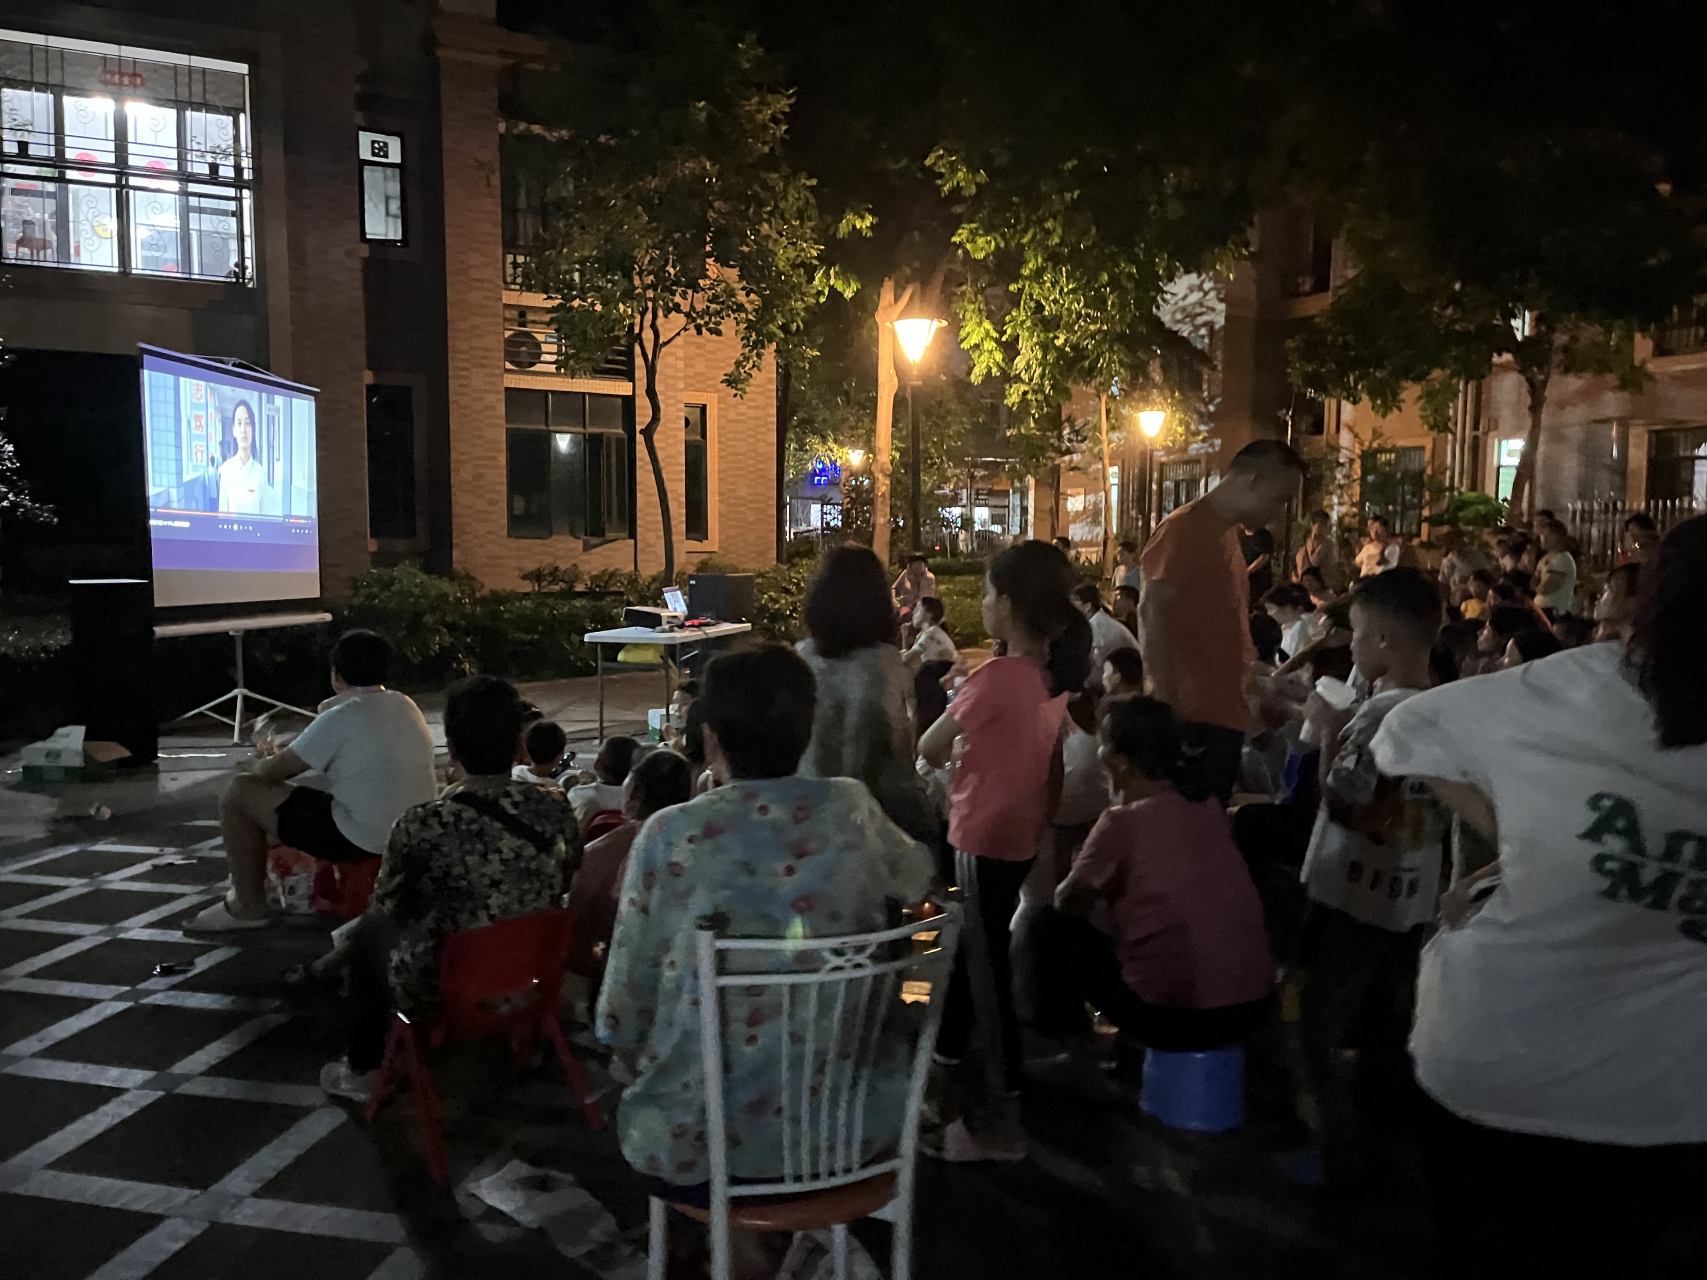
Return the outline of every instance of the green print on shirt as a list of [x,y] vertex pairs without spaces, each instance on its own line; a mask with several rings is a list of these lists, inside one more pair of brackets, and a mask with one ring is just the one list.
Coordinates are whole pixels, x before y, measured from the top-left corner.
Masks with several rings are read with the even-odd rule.
[[1673,910],[1686,918],[1680,922],[1679,932],[1693,940],[1707,942],[1707,893],[1707,875],[1685,877],[1688,871],[1707,873],[1707,836],[1686,830],[1668,831],[1658,855],[1649,854],[1635,803],[1621,795],[1597,793],[1586,802],[1594,817],[1578,838],[1603,847],[1589,861],[1589,869],[1606,881],[1600,895],[1611,901],[1632,904],[1659,911]]

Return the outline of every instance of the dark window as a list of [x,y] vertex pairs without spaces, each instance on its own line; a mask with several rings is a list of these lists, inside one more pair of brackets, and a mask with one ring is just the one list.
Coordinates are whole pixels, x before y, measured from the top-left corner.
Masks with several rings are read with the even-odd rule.
[[362,239],[371,242],[401,244],[405,242],[402,178],[402,139],[395,135],[382,134],[361,130],[358,135],[362,204]]
[[1707,428],[1654,430],[1649,434],[1648,497],[1649,503],[1676,502],[1691,504],[1695,510],[1707,510]]
[[370,537],[408,539],[417,536],[415,440],[411,387],[374,384],[367,389],[367,443]]
[[512,538],[567,536],[598,538],[632,536],[629,520],[629,438],[625,427],[626,401],[624,397],[506,387],[505,396],[509,494],[508,531]]
[[685,537],[690,541],[709,541],[709,472],[707,407],[703,405],[685,405],[684,475]]
[[1178,508],[1196,500],[1202,493],[1204,469],[1202,462],[1199,458],[1162,464],[1159,468],[1159,516],[1165,516]]
[[1422,447],[1369,449],[1363,452],[1360,497],[1365,519],[1379,515],[1385,517],[1395,535],[1419,537],[1426,495],[1426,449]]

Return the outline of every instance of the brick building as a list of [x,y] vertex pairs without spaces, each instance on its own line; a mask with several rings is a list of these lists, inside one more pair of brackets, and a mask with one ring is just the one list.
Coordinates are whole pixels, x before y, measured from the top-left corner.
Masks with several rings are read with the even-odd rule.
[[[6,94],[0,205],[0,335],[10,349],[133,356],[139,343],[238,361],[317,389],[321,582],[325,597],[337,600],[365,568],[415,559],[436,570],[466,569],[494,588],[521,586],[518,573],[545,563],[657,571],[663,559],[657,500],[643,447],[636,453],[633,381],[621,360],[580,381],[555,373],[544,299],[507,289],[500,83],[513,66],[546,61],[543,43],[495,25],[493,0],[256,0],[237,8],[193,0],[77,4],[0,2],[0,82]],[[773,559],[775,519],[775,378],[768,366],[742,399],[721,385],[734,340],[686,338],[667,353],[661,446],[681,565],[713,552],[753,567]],[[49,475],[39,485],[65,515],[36,565],[62,577],[106,570],[88,546],[68,550],[87,511]],[[37,444],[19,438],[27,469]]]

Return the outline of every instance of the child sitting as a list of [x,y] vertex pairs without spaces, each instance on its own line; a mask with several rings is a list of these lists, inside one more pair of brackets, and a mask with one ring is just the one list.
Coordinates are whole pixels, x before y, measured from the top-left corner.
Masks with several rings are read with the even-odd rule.
[[1144,690],[1144,667],[1140,651],[1133,649],[1118,649],[1108,655],[1103,662],[1102,687],[1109,698],[1141,695]]
[[1467,581],[1468,596],[1458,605],[1462,617],[1466,620],[1480,619],[1491,604],[1490,597],[1496,582],[1492,573],[1484,569],[1479,569],[1472,572]]
[[597,755],[591,777],[583,775],[584,781],[568,790],[568,798],[583,832],[593,816],[601,812],[621,810],[625,799],[623,788],[640,745],[632,737],[614,736],[605,741]]
[[1321,625],[1325,620],[1307,589],[1295,582],[1273,587],[1262,599],[1262,607],[1282,630],[1280,649],[1286,658],[1296,657],[1317,638]]
[[1380,774],[1369,747],[1384,718],[1402,702],[1431,686],[1430,656],[1443,614],[1438,586],[1419,571],[1402,567],[1363,580],[1351,598],[1352,658],[1370,691],[1343,711],[1314,693],[1305,710],[1322,748],[1321,805],[1301,876],[1312,909],[1303,944],[1308,977],[1303,993],[1301,1031],[1306,1065],[1320,1110],[1324,1161],[1331,1181],[1340,1181],[1356,1168],[1357,1111],[1352,1101],[1358,1070],[1385,1069],[1394,1081],[1409,1074],[1405,1050],[1417,964],[1425,928],[1434,916],[1447,816],[1422,785]]
[[526,762],[516,764],[511,771],[515,780],[561,788],[559,777],[572,761],[574,753],[567,751],[567,737],[560,724],[542,719],[536,719],[523,730],[522,751]]
[[[1173,711],[1165,704],[1140,696],[1110,703],[1100,723],[1101,755],[1109,773],[1112,804],[1096,824],[1055,895],[1054,908],[1040,915],[1034,933],[1040,977],[1040,1032],[1064,1040],[1088,1031],[1084,1005],[1092,1004],[1123,1033],[1150,1047],[1174,1051],[1200,1051],[1235,1044],[1255,1034],[1266,1018],[1274,973],[1261,904],[1218,802],[1191,787]],[[1099,898],[1107,901],[1114,937],[1106,936],[1085,917]]]

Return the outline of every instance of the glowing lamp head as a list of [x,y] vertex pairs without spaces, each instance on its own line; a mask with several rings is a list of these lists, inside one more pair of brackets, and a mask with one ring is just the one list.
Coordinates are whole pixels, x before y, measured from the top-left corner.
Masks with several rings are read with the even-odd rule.
[[849,466],[856,469],[861,466],[865,458],[865,453],[864,449],[855,448],[848,450],[847,457]]
[[1137,415],[1141,429],[1147,438],[1155,438],[1163,427],[1166,417],[1166,411],[1159,409],[1141,410]]
[[892,323],[901,346],[908,359],[915,367],[920,363],[930,344],[936,331],[944,322],[932,318],[902,318]]

